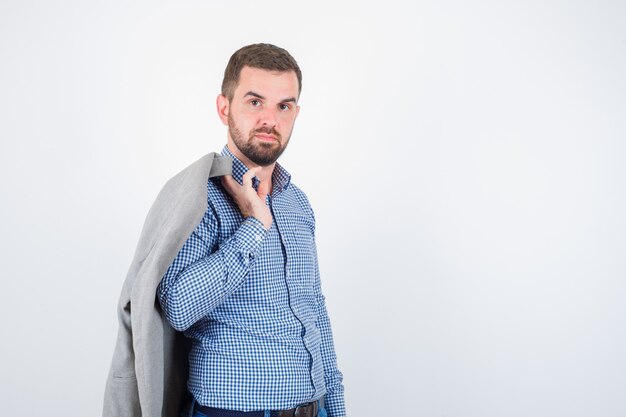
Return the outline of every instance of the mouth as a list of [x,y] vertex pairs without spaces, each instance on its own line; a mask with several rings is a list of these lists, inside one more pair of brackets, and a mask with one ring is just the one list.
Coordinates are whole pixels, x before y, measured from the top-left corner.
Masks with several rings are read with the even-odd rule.
[[276,136],[269,134],[262,133],[258,133],[254,136],[258,139],[263,142],[273,142],[277,141],[277,140]]

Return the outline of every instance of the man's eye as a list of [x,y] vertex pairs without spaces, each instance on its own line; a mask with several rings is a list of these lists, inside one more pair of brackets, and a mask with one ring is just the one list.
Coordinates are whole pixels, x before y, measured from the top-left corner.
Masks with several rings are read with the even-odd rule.
[[260,101],[255,99],[250,101],[251,105],[256,107],[260,105],[261,104]]
[[290,106],[286,104],[282,104],[278,107],[282,110],[289,110],[290,108]]

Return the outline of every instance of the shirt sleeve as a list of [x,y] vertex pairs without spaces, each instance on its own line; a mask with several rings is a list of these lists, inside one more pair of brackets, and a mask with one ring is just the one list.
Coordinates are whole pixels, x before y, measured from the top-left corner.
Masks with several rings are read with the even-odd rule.
[[218,306],[243,283],[255,258],[259,253],[263,242],[268,232],[258,219],[251,217],[246,218],[232,236],[217,247],[217,221],[209,209],[204,218],[179,252],[162,279],[157,289],[157,296],[165,317],[175,330],[182,331],[187,329]]
[[324,407],[328,413],[328,417],[342,417],[346,415],[344,395],[343,376],[338,368],[331,327],[324,296],[321,289],[321,282],[316,247],[315,249],[315,288],[317,321],[316,323],[321,335],[321,354],[324,371],[324,380],[326,388],[326,394],[324,398]]

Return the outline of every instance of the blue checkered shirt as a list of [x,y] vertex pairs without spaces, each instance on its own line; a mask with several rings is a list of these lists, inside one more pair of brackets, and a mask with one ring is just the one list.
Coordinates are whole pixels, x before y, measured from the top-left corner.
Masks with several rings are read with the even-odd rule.
[[[162,279],[157,291],[158,299],[168,322],[192,340],[188,389],[199,403],[206,406],[243,411],[288,409],[323,396],[329,417],[345,416],[342,376],[337,367],[328,315],[321,289],[314,234],[315,222],[312,209],[304,193],[290,182],[290,174],[277,163],[272,177],[273,190],[267,201],[273,216],[273,223],[268,232],[254,217],[243,218],[238,208],[221,186],[219,178],[208,180],[208,208],[202,220],[180,251]],[[225,147],[222,153],[233,158],[233,177],[240,183],[247,168]]]

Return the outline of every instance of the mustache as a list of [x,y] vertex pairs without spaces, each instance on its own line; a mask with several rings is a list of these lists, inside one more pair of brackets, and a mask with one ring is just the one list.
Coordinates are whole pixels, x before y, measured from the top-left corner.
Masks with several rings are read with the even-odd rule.
[[273,127],[266,126],[253,130],[251,137],[252,136],[257,133],[269,134],[274,135],[277,139],[281,140],[281,136],[280,133],[276,131]]

